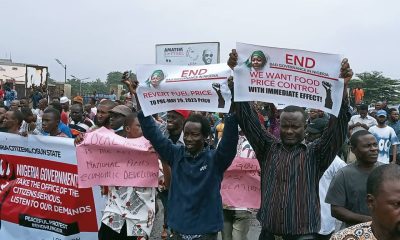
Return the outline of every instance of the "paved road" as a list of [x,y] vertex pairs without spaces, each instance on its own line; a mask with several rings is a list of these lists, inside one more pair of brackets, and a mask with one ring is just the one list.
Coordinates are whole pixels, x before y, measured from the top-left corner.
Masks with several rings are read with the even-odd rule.
[[[163,221],[163,208],[161,203],[158,199],[157,203],[159,207],[159,209],[155,219],[154,225],[151,236],[150,235],[150,240],[161,240],[161,236]],[[257,240],[261,230],[261,228],[258,222],[255,218],[255,214],[254,217],[251,221],[251,224],[250,229],[248,235],[248,240]],[[218,240],[222,240],[221,236],[219,236]]]

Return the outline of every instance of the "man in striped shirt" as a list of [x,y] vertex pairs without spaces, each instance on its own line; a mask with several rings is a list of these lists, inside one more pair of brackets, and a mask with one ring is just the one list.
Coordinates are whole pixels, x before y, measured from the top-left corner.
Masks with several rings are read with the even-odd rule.
[[[261,206],[257,216],[262,226],[262,230],[259,239],[264,240],[274,239],[274,235],[282,236],[284,240],[301,239],[317,239],[316,235],[320,228],[320,206],[318,192],[319,180],[331,163],[344,142],[347,133],[348,123],[350,116],[348,109],[347,94],[346,90],[353,73],[346,59],[342,61],[341,75],[344,79],[343,101],[338,118],[331,116],[328,128],[319,139],[307,145],[304,142],[306,120],[304,111],[301,107],[291,106],[286,107],[280,116],[280,139],[276,139],[262,127],[258,120],[256,112],[248,102],[236,102],[236,112],[240,126],[253,147],[260,164],[261,172]],[[232,68],[237,65],[238,54],[233,49],[227,64]]]

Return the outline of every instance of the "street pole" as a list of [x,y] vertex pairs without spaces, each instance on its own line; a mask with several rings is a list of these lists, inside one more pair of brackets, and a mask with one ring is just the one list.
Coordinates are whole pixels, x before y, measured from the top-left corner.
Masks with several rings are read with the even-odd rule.
[[66,74],[67,76],[67,65],[64,65],[59,59],[55,59],[55,60],[58,64],[64,68],[65,78],[65,79],[64,83],[66,83],[67,78]]

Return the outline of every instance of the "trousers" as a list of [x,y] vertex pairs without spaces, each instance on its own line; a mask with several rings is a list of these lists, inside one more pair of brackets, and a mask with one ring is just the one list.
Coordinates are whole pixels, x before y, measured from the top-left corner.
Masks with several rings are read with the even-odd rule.
[[247,236],[249,229],[251,214],[249,211],[243,210],[228,210],[224,209],[223,211],[224,219],[224,223],[222,233],[222,240],[247,240]]

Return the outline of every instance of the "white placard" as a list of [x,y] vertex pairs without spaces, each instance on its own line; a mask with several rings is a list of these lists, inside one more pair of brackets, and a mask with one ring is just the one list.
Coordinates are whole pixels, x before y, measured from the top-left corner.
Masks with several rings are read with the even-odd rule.
[[276,48],[246,44],[237,42],[238,64],[234,69],[235,94],[234,101],[258,101],[271,102],[275,104],[297,105],[298,106],[319,109],[337,116],[339,112],[343,95],[343,79],[339,79],[341,63],[341,56],[336,54],[331,54],[311,52],[299,50]]

